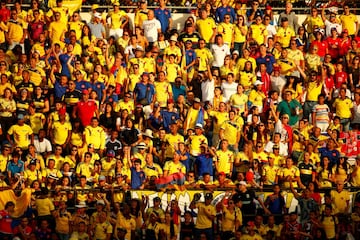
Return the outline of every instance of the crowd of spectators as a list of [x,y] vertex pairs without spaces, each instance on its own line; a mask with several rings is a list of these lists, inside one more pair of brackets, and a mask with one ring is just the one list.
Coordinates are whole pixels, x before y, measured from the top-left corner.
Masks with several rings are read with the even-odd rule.
[[[360,239],[360,199],[353,197],[354,207],[350,205],[350,194],[347,187],[360,187],[360,71],[360,42],[358,18],[351,12],[349,4],[332,1],[318,8],[312,6],[310,15],[301,23],[292,9],[292,2],[286,2],[278,17],[274,16],[271,4],[264,1],[197,1],[194,15],[187,18],[182,29],[174,29],[171,13],[164,0],[159,0],[155,9],[149,11],[146,0],[140,0],[136,9],[133,30],[125,7],[114,1],[112,10],[106,13],[101,11],[98,4],[91,5],[90,22],[82,21],[78,11],[71,12],[60,0],[48,10],[40,9],[38,1],[34,0],[26,12],[18,1],[10,10],[3,1],[0,7],[0,186],[2,190],[12,189],[17,193],[30,188],[33,195],[28,209],[20,219],[12,219],[15,203],[10,200],[0,212],[0,239],[98,239],[146,239],[150,240],[233,239]],[[132,198],[130,190],[185,191],[190,189],[204,191],[202,195],[196,194],[180,211],[179,202],[172,200],[164,204],[160,198]],[[216,190],[225,190],[222,199],[215,204],[212,193]],[[288,211],[293,197],[300,203],[295,211]],[[273,192],[263,200],[257,194],[265,189]]]

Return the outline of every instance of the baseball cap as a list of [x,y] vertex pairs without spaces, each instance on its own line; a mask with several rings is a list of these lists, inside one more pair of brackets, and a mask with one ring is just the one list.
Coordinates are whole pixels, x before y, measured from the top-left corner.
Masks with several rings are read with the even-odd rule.
[[102,175],[101,174],[98,178],[99,181],[105,181],[106,179],[106,177]]
[[98,200],[97,200],[96,204],[99,205],[105,205],[105,204],[104,200],[100,200],[102,199]]
[[97,12],[94,14],[95,19],[96,18],[97,18],[101,19],[102,17],[101,13]]
[[239,185],[242,185],[247,186],[247,183],[245,181],[241,181],[240,180]]
[[23,120],[25,116],[24,115],[20,113],[19,115],[18,113],[17,119],[19,120]]
[[88,95],[89,93],[90,92],[86,89],[82,91],[83,96],[84,95]]
[[194,97],[194,102],[199,103],[201,103],[201,100],[200,99],[196,97],[195,99]]
[[115,155],[115,154],[114,150],[111,150],[107,151],[107,156],[112,157],[116,156]]

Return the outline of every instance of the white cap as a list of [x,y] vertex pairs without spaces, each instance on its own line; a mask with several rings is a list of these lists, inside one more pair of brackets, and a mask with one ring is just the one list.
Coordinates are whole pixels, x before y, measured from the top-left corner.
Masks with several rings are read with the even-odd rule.
[[95,19],[96,18],[97,18],[101,19],[102,17],[101,13],[97,12],[94,14]]
[[262,81],[258,80],[256,80],[254,84],[256,86],[264,84]]

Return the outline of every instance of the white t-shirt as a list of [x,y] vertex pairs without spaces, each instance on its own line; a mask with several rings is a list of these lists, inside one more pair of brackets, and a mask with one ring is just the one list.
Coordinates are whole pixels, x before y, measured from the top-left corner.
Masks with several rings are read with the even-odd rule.
[[35,137],[34,141],[34,145],[36,149],[36,152],[39,153],[52,152],[52,146],[49,140],[45,138],[44,138],[42,142],[39,141],[37,137]]
[[237,92],[237,89],[238,83],[234,82],[230,84],[228,82],[224,82],[221,84],[221,88],[223,92],[223,96],[224,102],[225,102],[229,101],[230,97]]
[[212,65],[214,67],[219,67],[219,68],[223,66],[224,64],[224,59],[226,55],[230,55],[230,49],[228,45],[224,44],[221,46],[220,46],[216,44],[212,44],[211,48],[211,52],[214,57],[214,59]]
[[213,103],[214,95],[215,85],[215,81],[213,80],[206,80],[201,83],[202,97],[202,102],[204,102],[209,101],[212,105]]
[[277,33],[277,31],[274,25],[269,24],[269,25],[266,26],[266,30],[268,31],[268,35],[267,38],[272,37],[274,37]]
[[332,28],[336,28],[337,30],[338,35],[340,35],[342,31],[342,25],[338,23],[331,23],[330,21],[326,20],[325,21],[326,36],[331,36],[331,30]]
[[135,57],[135,49],[142,46],[138,45],[135,47],[134,47],[131,45],[130,45],[128,46],[124,49],[124,54],[128,54],[129,56],[129,60]]
[[154,42],[158,40],[158,30],[161,29],[161,25],[160,21],[154,18],[155,19],[149,20],[147,20],[143,21],[143,23],[142,27],[144,30],[144,36],[146,37],[149,42]]

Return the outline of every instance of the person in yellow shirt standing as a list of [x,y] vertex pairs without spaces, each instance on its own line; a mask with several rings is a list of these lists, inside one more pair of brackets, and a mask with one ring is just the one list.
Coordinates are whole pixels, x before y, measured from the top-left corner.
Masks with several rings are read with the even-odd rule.
[[52,131],[50,131],[51,143],[61,145],[64,149],[69,142],[70,142],[71,138],[72,125],[68,122],[66,120],[66,113],[65,109],[61,109],[59,112],[59,121],[54,122],[52,126]]
[[[67,7],[63,6],[63,0],[56,0],[56,6],[53,7],[49,6],[51,9],[47,12],[46,16],[46,20],[49,22],[51,22],[51,18],[55,15],[57,14],[54,13],[60,13],[61,15],[61,19],[60,21],[66,26],[68,21],[69,11],[69,10]],[[56,20],[56,16],[55,17]]]
[[91,144],[90,143],[94,145],[95,150],[96,150],[99,152],[100,156],[105,148],[106,136],[106,134],[102,127],[99,126],[99,120],[95,117],[94,116],[91,120],[91,124],[85,128],[84,132],[85,136],[85,140],[87,144]]
[[349,131],[350,123],[354,113],[353,103],[351,99],[346,96],[346,90],[345,88],[341,88],[339,92],[339,97],[334,100],[333,107],[334,107],[336,111],[336,116],[340,117],[340,122],[345,132]]
[[318,11],[316,7],[312,7],[311,11],[311,15],[306,18],[302,24],[303,27],[307,26],[306,29],[308,34],[313,33],[316,26],[320,28],[325,28],[325,26],[321,16],[318,13]]
[[94,222],[92,227],[94,231],[94,239],[101,240],[109,240],[111,236],[113,231],[113,227],[108,221],[106,212],[100,212],[95,222]]
[[202,9],[200,12],[200,19],[196,21],[196,28],[202,38],[205,40],[206,44],[208,44],[213,41],[214,41],[216,33],[216,27],[217,29],[215,22],[213,18],[209,17],[208,16],[206,9]]
[[290,41],[292,37],[295,37],[295,32],[293,28],[289,26],[289,22],[287,17],[283,17],[281,20],[281,26],[278,28],[275,39],[275,42],[280,42],[281,46],[284,48],[288,48],[290,44]]
[[76,39],[81,39],[82,33],[82,29],[84,25],[80,18],[80,12],[78,11],[73,13],[71,20],[68,24],[68,29],[70,30],[74,30],[76,34]]
[[230,178],[232,176],[234,157],[234,153],[228,149],[228,142],[226,139],[222,139],[220,143],[220,150],[216,151],[216,159],[214,159],[215,163],[215,166],[218,173],[223,172]]
[[[236,113],[234,110],[230,110],[228,114],[229,114],[228,119],[220,126],[219,133],[219,138],[220,140],[225,139],[228,141],[229,147],[232,150],[236,152],[238,151],[238,144],[240,140],[241,134],[241,129],[242,129],[237,121],[236,117]],[[213,144],[214,146],[214,141]]]
[[209,116],[211,116],[213,120],[213,130],[212,145],[214,146],[218,146],[220,137],[219,136],[220,129],[223,123],[227,120],[228,120],[228,116],[227,107],[225,102],[220,102],[218,111],[214,111],[214,110],[209,111]]
[[15,46],[19,44],[22,48],[22,52],[24,53],[24,42],[26,35],[27,37],[27,32],[28,24],[24,21],[18,18],[18,14],[16,10],[12,8],[11,13],[11,17],[9,21],[7,23],[7,31],[5,34],[6,40],[9,45],[9,49],[13,49]]
[[262,19],[260,15],[257,15],[255,19],[255,23],[250,26],[250,30],[251,36],[259,45],[263,44],[266,42],[266,38],[268,34],[268,30],[267,32],[266,27],[262,22]]
[[218,34],[221,34],[223,37],[224,43],[228,45],[229,47],[232,46],[233,42],[234,34],[234,26],[231,22],[230,20],[231,20],[230,14],[225,14],[224,19],[224,21],[219,24],[217,28]]
[[55,15],[55,21],[51,22],[48,29],[49,35],[50,41],[51,39],[52,44],[57,43],[59,43],[61,48],[62,48],[66,45],[64,44],[65,34],[67,30],[67,24],[64,24],[63,20],[62,22],[61,19],[61,13],[59,12],[57,12],[53,15]]
[[166,107],[168,99],[172,99],[172,88],[169,82],[167,81],[165,72],[162,71],[158,73],[158,82],[157,80],[154,84],[156,95],[156,101],[159,103],[160,107]]
[[202,233],[206,235],[206,239],[212,239],[213,233],[213,219],[214,221],[216,215],[216,211],[215,207],[211,204],[213,197],[212,193],[206,193],[205,196],[205,202],[196,202],[199,200],[200,196],[194,196],[194,198],[191,203],[189,208],[192,209],[198,209],[198,214],[196,223],[195,228],[195,239],[201,239],[200,236]]
[[339,212],[344,214],[348,213],[350,206],[350,193],[346,190],[344,190],[344,182],[338,181],[336,184],[336,190],[331,190],[331,196],[332,202],[336,208]]
[[343,6],[344,13],[340,16],[340,20],[342,25],[342,29],[347,29],[348,31],[349,36],[357,36],[357,35],[359,28],[359,24],[357,18],[357,16],[351,13],[350,12],[350,8],[349,3],[345,2]]
[[134,23],[136,27],[141,27],[143,22],[144,21],[148,19],[148,17],[147,15],[149,10],[147,8],[147,0],[141,0],[139,4],[140,5],[138,9],[136,11],[135,16]]
[[[14,146],[22,148],[24,150],[28,149],[29,143],[33,144],[34,142],[34,138],[33,131],[29,125],[25,124],[24,118],[24,114],[19,114],[17,118],[18,118],[18,120],[17,124],[11,126],[7,133],[7,139],[10,144]],[[14,142],[10,137],[13,136]]]
[[116,1],[113,4],[114,10],[110,12],[109,13],[107,19],[110,28],[109,31],[109,36],[114,36],[116,40],[121,37],[122,37],[124,28],[129,21],[129,17],[127,15],[125,11],[119,9],[120,3]]

